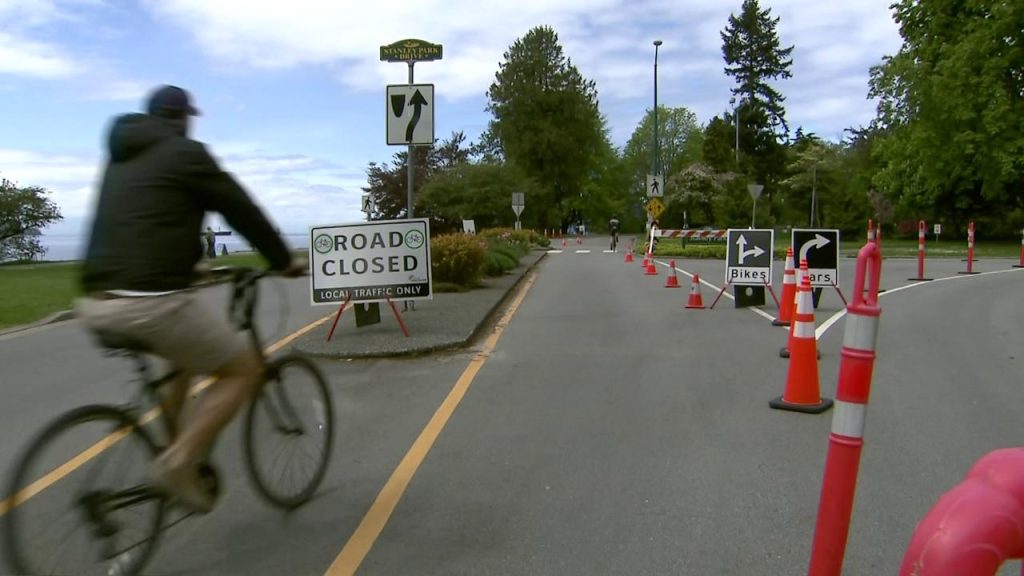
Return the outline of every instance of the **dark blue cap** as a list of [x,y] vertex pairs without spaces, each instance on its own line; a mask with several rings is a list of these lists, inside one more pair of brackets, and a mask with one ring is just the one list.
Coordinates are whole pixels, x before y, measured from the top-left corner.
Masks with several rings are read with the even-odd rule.
[[191,103],[190,95],[183,89],[179,87],[169,85],[165,85],[156,89],[149,97],[146,111],[150,114],[154,114],[161,110],[182,113],[189,115],[197,116],[201,113]]

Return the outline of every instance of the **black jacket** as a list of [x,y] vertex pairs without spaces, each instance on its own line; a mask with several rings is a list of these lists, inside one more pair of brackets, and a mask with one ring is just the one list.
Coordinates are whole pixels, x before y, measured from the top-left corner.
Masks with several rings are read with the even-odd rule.
[[291,257],[283,241],[263,214],[232,176],[220,169],[203,144],[185,137],[175,125],[158,117],[142,114],[130,114],[116,118],[109,134],[109,160],[104,173],[80,283],[86,292],[119,289],[146,291],[178,290],[188,287],[193,279],[193,268],[202,256],[201,227],[206,211],[218,212],[268,260],[272,269],[284,269],[291,263]]

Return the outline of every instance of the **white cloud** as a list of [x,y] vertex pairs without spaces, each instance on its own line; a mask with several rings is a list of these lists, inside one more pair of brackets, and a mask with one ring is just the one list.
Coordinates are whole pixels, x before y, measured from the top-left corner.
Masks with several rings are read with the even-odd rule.
[[[659,83],[667,98],[661,103],[715,113],[724,108],[732,81],[724,75],[720,36],[730,14],[740,10],[740,3],[723,3],[719,0],[565,0],[557,3],[546,0],[427,0],[382,4],[362,1],[296,0],[285,3],[255,3],[244,0],[146,0],[145,4],[157,18],[172,22],[191,35],[211,60],[220,65],[254,70],[312,65],[326,67],[342,83],[356,90],[374,92],[384,84],[405,81],[407,70],[403,65],[378,62],[378,46],[413,36],[444,45],[445,55],[441,62],[421,63],[416,68],[416,79],[437,84],[439,99],[478,98],[485,94],[509,45],[536,25],[551,25],[556,31],[567,53],[586,76],[596,81],[603,105],[641,98],[651,93],[654,37],[664,39],[659,62]],[[783,46],[796,45],[794,71],[805,77],[778,83],[780,91],[793,99],[837,75],[866,77],[867,68],[898,48],[899,37],[886,0],[864,0],[857,2],[823,2],[819,0],[781,0],[761,3],[780,19],[779,32]],[[866,84],[852,91],[827,95],[854,110],[871,110],[864,100]],[[799,112],[792,111],[798,125],[803,122]]]
[[6,33],[0,32],[0,74],[8,74],[44,78],[66,78],[77,74],[77,68],[74,59],[55,46]]

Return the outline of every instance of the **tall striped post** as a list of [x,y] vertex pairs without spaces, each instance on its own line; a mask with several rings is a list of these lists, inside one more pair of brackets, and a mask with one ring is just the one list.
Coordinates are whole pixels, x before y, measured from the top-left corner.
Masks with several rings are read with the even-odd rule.
[[1020,263],[1011,267],[1018,268],[1024,268],[1024,229],[1022,229],[1021,251],[1020,254]]
[[917,281],[929,281],[933,279],[924,277],[925,261],[925,247],[926,225],[924,220],[919,220],[918,247],[918,276],[915,278],[911,278],[908,280]]
[[977,274],[973,270],[975,235],[975,225],[973,221],[970,221],[968,229],[968,240],[967,263],[967,270],[964,272],[958,272],[958,274]]
[[[869,242],[859,250],[853,292],[853,299],[848,306],[834,412],[808,576],[840,576],[849,530],[863,440],[867,404],[869,398],[879,320],[881,309],[878,304],[879,281],[882,257],[877,244]],[[864,287],[869,280],[868,291]]]

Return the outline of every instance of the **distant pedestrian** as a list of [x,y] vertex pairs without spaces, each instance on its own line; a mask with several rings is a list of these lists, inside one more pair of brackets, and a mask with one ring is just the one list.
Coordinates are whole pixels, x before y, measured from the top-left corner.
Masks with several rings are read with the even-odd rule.
[[204,234],[206,256],[211,259],[216,258],[216,235],[210,226],[208,226]]

